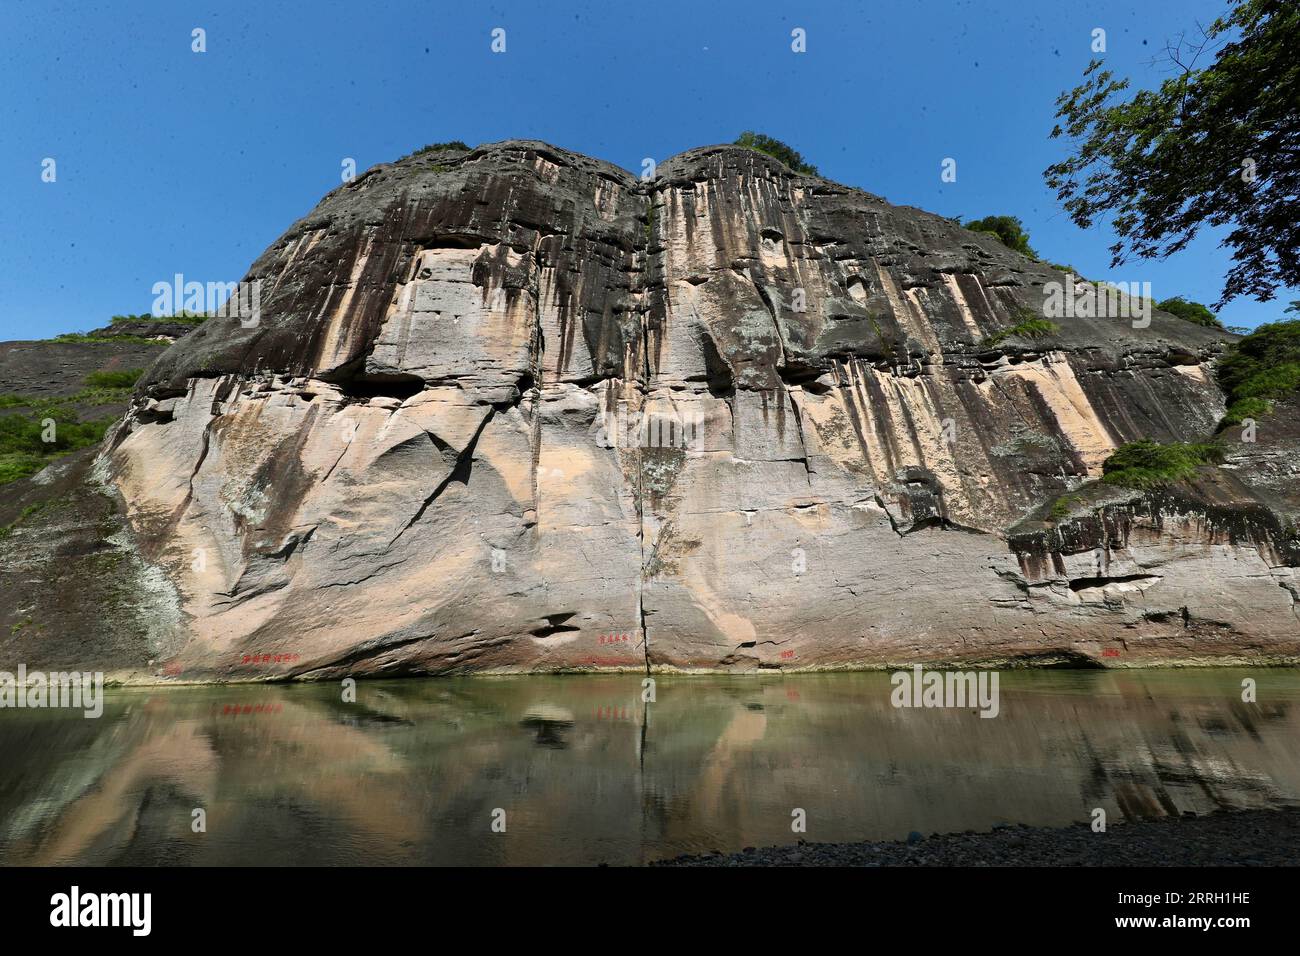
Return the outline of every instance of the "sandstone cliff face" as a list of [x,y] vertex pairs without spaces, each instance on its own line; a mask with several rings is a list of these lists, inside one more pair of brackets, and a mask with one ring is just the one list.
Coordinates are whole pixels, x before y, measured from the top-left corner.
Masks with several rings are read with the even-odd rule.
[[1225,336],[1158,313],[1146,330],[1114,318],[1067,318],[1049,339],[980,344],[1043,303],[1043,284],[1062,276],[950,221],[790,170],[759,153],[729,146],[692,150],[662,164],[653,182],[538,142],[514,141],[380,166],[330,194],[256,261],[247,278],[262,282],[259,326],[215,318],[165,352],[98,463],[99,476],[119,494],[143,558],[166,574],[179,622],[151,648],[139,678],[224,680],[484,670],[829,668],[934,661],[1142,662],[1294,659],[1300,649],[1294,540],[1295,436],[1262,434],[1241,460],[1269,461],[1269,493],[1253,491],[1250,463],[1160,497],[1097,489],[1073,501],[1065,522],[1047,516],[1058,496],[1100,476],[1101,461],[1125,440],[1191,440],[1211,432],[1224,407],[1210,368]]

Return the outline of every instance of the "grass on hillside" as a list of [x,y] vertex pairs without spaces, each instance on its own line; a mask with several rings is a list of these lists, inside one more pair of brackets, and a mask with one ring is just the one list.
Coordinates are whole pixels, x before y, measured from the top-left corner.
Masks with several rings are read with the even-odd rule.
[[132,335],[96,336],[84,333],[65,333],[54,337],[51,341],[63,343],[108,344],[118,343],[125,344],[138,344],[163,347],[169,343],[154,338]]
[[183,311],[174,315],[155,316],[151,313],[117,315],[111,316],[110,325],[116,325],[133,322],[146,322],[175,323],[193,325],[200,325],[212,316],[205,313]]
[[1177,443],[1161,444],[1150,439],[1142,439],[1121,446],[1103,464],[1102,482],[1145,490],[1163,486],[1190,477],[1201,465],[1216,463],[1222,461],[1222,450],[1218,445],[1211,443]]
[[0,395],[0,409],[13,410],[6,414],[0,414],[0,485],[34,474],[62,455],[98,443],[115,419],[111,417],[80,421],[74,407],[120,404],[129,401],[134,384],[142,369],[102,370],[86,376],[86,388],[70,396],[51,398],[25,396],[9,393]]
[[[174,315],[156,316],[150,313],[118,315],[111,316],[110,328],[131,323],[179,324],[197,327],[213,316],[206,313],[182,311]],[[132,334],[95,334],[93,333],[63,333],[54,337],[52,341],[64,343],[80,343],[97,344],[114,343],[162,346],[168,344],[156,338]]]
[[136,382],[143,373],[143,368],[131,368],[130,369],[104,370],[93,372],[86,376],[85,382],[91,389],[128,389],[133,388]]

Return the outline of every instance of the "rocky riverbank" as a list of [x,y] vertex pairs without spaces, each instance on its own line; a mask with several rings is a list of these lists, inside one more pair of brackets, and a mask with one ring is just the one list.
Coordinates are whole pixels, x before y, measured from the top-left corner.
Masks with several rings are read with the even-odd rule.
[[980,833],[970,831],[924,838],[915,832],[905,841],[846,843],[800,843],[789,846],[747,848],[739,853],[683,856],[650,864],[656,866],[1190,866],[1300,866],[1300,807],[1277,810],[1254,810],[1154,819],[1117,825],[1097,834],[1085,822],[1062,828],[1013,826]]

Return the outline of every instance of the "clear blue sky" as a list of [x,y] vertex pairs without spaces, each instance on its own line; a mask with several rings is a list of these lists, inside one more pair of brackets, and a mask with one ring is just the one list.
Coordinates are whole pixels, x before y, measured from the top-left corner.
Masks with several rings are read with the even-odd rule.
[[[1151,85],[1165,73],[1152,62],[1168,37],[1222,12],[1220,0],[1005,0],[777,3],[772,0],[610,2],[333,2],[122,0],[102,3],[4,0],[0,63],[0,339],[33,338],[102,326],[113,313],[150,311],[152,285],[179,272],[198,281],[236,281],[264,248],[340,181],[341,161],[353,156],[360,171],[434,141],[462,139],[471,145],[513,137],[539,138],[639,171],[643,157],[663,158],[693,146],[729,141],[748,128],[791,143],[830,178],[945,215],[1015,214],[1023,219],[1040,254],[1097,278],[1150,281],[1156,298],[1178,294],[1209,303],[1216,299],[1229,258],[1208,235],[1172,260],[1109,270],[1107,229],[1078,230],[1059,209],[1040,175],[1064,147],[1048,139],[1058,93],[1075,85],[1090,57],[1093,27],[1106,29],[1109,67]],[[1220,316],[1226,323],[1252,326],[1278,317],[1292,293],[1270,303],[1235,301]],[[790,33],[799,26],[807,32],[807,53],[792,53]],[[506,53],[490,52],[490,31],[506,29]],[[207,30],[207,53],[190,51],[194,27]],[[939,180],[945,156],[958,162],[956,183]],[[57,160],[57,182],[41,182],[43,158]]]

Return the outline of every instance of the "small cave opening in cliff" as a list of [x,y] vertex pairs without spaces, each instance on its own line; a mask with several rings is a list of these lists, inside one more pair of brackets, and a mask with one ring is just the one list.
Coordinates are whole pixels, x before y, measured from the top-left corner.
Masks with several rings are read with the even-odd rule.
[[434,234],[413,240],[421,251],[433,249],[447,249],[474,250],[492,241],[473,234],[449,232]]
[[814,394],[823,394],[830,391],[830,387],[816,380],[826,371],[819,366],[794,360],[778,366],[777,371],[779,377],[784,384],[791,387],[798,386]]
[[333,381],[347,398],[366,399],[381,397],[389,397],[403,401],[421,392],[427,383],[419,376],[405,373],[377,374],[358,373]]
[[845,284],[846,290],[853,299],[858,302],[864,301],[871,295],[870,282],[866,277],[855,273],[848,277]]
[[580,627],[566,624],[567,621],[575,616],[576,612],[567,612],[563,613],[546,615],[547,624],[534,629],[530,633],[536,637],[548,637],[553,635],[580,631]]
[[1162,580],[1161,576],[1144,574],[1127,575],[1110,577],[1104,576],[1074,578],[1069,580],[1069,586],[1071,590],[1077,592],[1082,590],[1105,587],[1109,585],[1129,583],[1140,584],[1153,584]]

